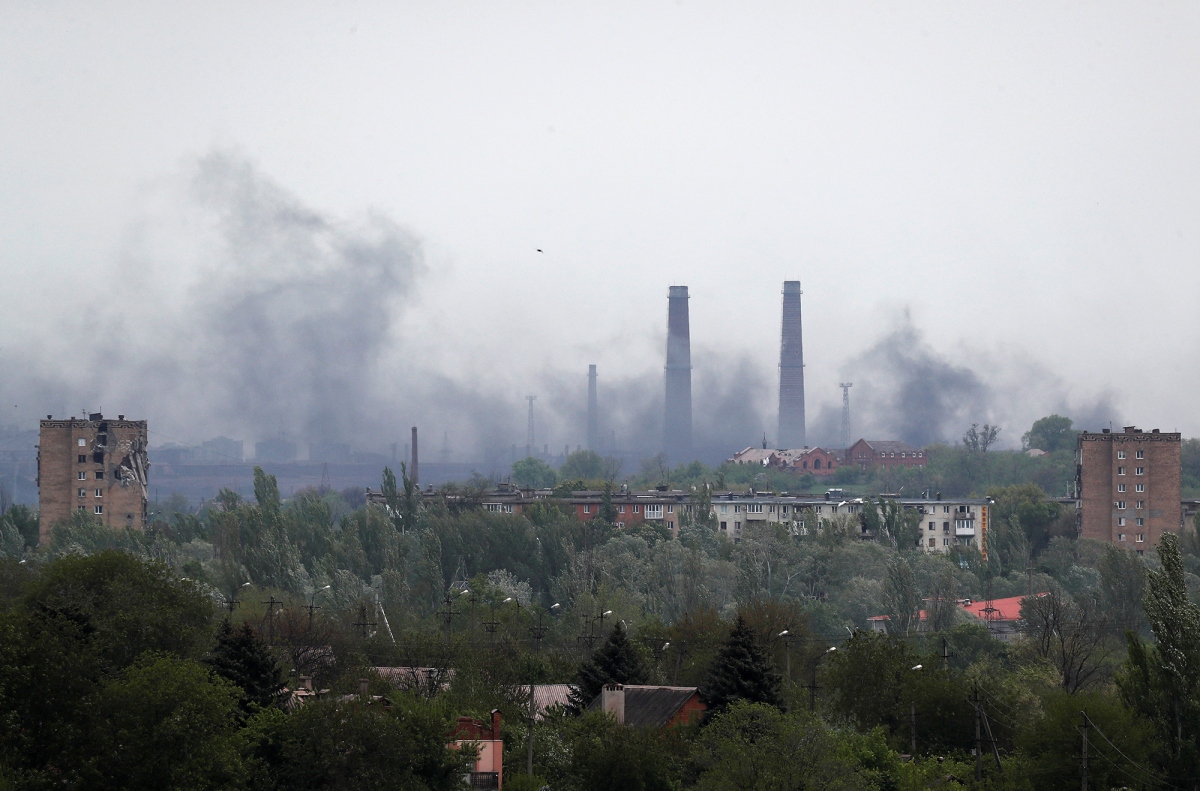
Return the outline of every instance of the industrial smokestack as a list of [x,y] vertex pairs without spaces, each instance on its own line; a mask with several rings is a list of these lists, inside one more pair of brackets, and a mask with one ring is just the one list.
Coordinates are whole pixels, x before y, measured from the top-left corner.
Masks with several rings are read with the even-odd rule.
[[806,438],[801,307],[801,285],[799,281],[784,281],[783,290],[778,425],[777,447],[785,449],[806,447]]
[[597,368],[596,364],[590,364],[588,375],[588,401],[587,424],[587,449],[592,451],[599,452],[597,388]]
[[410,478],[415,484],[419,483],[418,460],[418,436],[417,427],[413,426],[411,430],[411,463]]
[[692,449],[692,412],[689,309],[688,304],[688,288],[684,286],[670,286],[669,293],[667,355],[665,370],[665,450],[669,460],[676,463],[690,460]]

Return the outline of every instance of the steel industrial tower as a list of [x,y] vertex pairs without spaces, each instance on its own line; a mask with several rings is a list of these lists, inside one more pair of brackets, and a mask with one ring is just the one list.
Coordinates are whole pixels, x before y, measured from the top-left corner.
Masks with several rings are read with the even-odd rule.
[[783,287],[778,425],[777,447],[784,449],[806,447],[805,403],[804,396],[804,372],[801,309],[801,285],[799,281],[784,281]]
[[588,380],[587,435],[587,449],[592,451],[599,452],[597,389],[597,367],[594,363],[589,365]]
[[527,435],[526,458],[532,455],[535,447],[534,414],[534,408],[533,404],[536,399],[537,395],[529,395],[525,397],[528,402],[528,418]]
[[688,288],[684,286],[670,286],[669,294],[667,353],[665,369],[665,395],[664,448],[669,460],[674,463],[690,460],[692,452],[692,414],[689,303]]
[[850,412],[849,389],[853,386],[852,382],[839,383],[843,391],[843,403],[841,428],[843,448],[847,450],[850,446],[851,440]]

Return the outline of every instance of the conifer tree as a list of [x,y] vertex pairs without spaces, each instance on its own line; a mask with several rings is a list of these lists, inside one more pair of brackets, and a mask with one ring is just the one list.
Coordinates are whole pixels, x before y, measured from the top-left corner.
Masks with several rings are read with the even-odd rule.
[[784,704],[781,692],[781,679],[763,649],[757,644],[753,630],[739,614],[728,638],[721,646],[709,670],[708,676],[700,691],[708,707],[709,716],[736,700],[768,704],[782,709]]
[[269,648],[248,624],[234,630],[227,619],[219,629],[216,645],[204,662],[217,674],[237,685],[242,691],[241,708],[248,713],[252,713],[252,706],[267,707],[276,701],[284,686],[280,667]]
[[582,711],[599,695],[605,684],[646,684],[649,679],[649,673],[640,655],[629,639],[623,625],[618,622],[603,645],[595,651],[590,659],[581,665],[577,676],[576,687],[572,692],[570,704],[573,710]]

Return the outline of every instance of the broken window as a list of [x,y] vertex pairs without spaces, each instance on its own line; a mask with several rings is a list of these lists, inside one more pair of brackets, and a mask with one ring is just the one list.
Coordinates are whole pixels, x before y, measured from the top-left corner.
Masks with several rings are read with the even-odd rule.
[[79,455],[78,458],[78,463],[86,463],[87,459],[87,455]]
[[96,471],[95,476],[97,480],[101,480],[104,479],[105,475],[106,474],[102,471]]
[[104,454],[101,450],[93,454],[93,462],[98,464],[102,464],[104,460]]

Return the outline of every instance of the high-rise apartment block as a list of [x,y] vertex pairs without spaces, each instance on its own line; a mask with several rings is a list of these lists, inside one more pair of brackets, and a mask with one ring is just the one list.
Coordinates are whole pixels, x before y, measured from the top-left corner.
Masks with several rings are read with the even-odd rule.
[[1181,435],[1177,433],[1146,432],[1131,426],[1118,433],[1105,430],[1099,433],[1082,432],[1077,439],[1076,498],[1080,512],[1079,530],[1082,537],[1104,541],[1135,550],[1140,554],[1157,543],[1163,532],[1178,532],[1181,522]]
[[147,421],[124,420],[123,414],[116,420],[105,419],[101,413],[91,413],[84,419],[55,420],[50,416],[41,421],[38,450],[38,475],[41,539],[44,544],[54,524],[70,519],[73,511],[83,511],[96,516],[109,528],[127,527],[142,529],[146,528],[148,496]]

